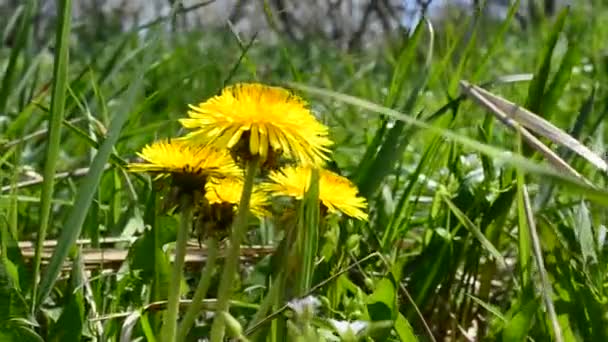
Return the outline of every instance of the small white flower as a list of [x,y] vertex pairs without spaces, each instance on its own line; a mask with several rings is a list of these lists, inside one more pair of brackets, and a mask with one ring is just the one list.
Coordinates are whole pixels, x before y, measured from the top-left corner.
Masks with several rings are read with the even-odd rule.
[[358,320],[353,322],[335,320],[333,319],[328,319],[334,327],[338,334],[342,336],[349,334],[356,336],[368,327],[369,323],[365,321]]
[[317,308],[321,305],[320,300],[313,296],[309,296],[302,298],[297,298],[292,300],[287,303],[287,306],[293,310],[297,315],[309,314],[311,315],[315,313]]

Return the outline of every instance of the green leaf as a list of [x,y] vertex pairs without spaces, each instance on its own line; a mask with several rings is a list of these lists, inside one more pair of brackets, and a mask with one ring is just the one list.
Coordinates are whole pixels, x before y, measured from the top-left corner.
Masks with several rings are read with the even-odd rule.
[[168,216],[162,216],[158,218],[156,223],[152,229],[146,229],[144,233],[131,246],[128,257],[130,268],[132,270],[142,270],[141,278],[151,278],[155,272],[154,258],[149,258],[153,251],[162,251],[164,245],[175,240],[175,234],[177,230],[177,221],[174,217]]
[[404,316],[400,313],[399,313],[396,320],[395,319],[394,328],[400,340],[404,342],[416,342],[419,340],[414,333],[413,328]]
[[395,316],[394,311],[395,310],[396,298],[395,288],[392,281],[387,278],[382,278],[375,286],[374,292],[367,297],[366,303],[371,321],[393,320]]
[[61,315],[56,323],[53,325],[49,334],[49,341],[80,341],[82,335],[82,331],[85,325],[84,308],[84,301],[81,270],[81,262],[79,254],[72,264],[70,280],[70,285],[66,294],[65,301]]
[[13,263],[5,257],[0,256],[0,309],[0,323],[14,317],[27,317],[28,311],[28,307],[21,293],[18,288],[18,273],[17,269]]
[[524,341],[532,324],[534,316],[539,304],[538,300],[532,299],[522,306],[521,308],[505,325],[502,332],[502,342],[515,342]]
[[382,239],[382,244],[383,248],[392,248],[391,243],[394,242],[398,233],[397,229],[403,224],[403,221],[409,219],[412,215],[407,215],[410,208],[415,206],[410,206],[414,188],[418,184],[418,180],[423,170],[429,170],[428,166],[433,158],[431,157],[438,154],[437,152],[440,146],[441,138],[436,137],[424,152],[416,168],[408,177],[406,184],[407,184],[396,205],[388,226],[384,232]]
[[33,330],[29,327],[19,322],[13,321],[8,321],[0,324],[0,341],[7,342],[44,342],[44,339],[41,337]]
[[[396,305],[396,294],[395,287],[392,281],[387,278],[383,278],[376,284],[374,292],[367,297],[366,302],[366,306],[370,321],[374,322],[385,321],[393,321],[397,318]],[[379,329],[376,331],[371,332],[375,340],[385,340],[391,330],[387,328],[388,329]]]
[[146,230],[143,235],[134,242],[129,251],[128,259],[130,269],[133,271],[141,270],[141,277],[143,281],[152,285],[151,296],[150,300],[155,301],[165,299],[168,293],[168,289],[171,270],[169,257],[163,250],[163,246],[168,243],[175,240],[178,222],[173,217],[167,216],[162,216],[157,218],[153,224],[151,229]]

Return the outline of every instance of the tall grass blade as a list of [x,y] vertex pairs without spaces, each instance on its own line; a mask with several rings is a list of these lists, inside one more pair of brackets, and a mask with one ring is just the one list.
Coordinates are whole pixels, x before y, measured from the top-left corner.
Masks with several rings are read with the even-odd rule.
[[[400,54],[394,69],[389,90],[384,102],[384,106],[389,107],[394,107],[402,90],[412,63],[423,29],[423,22],[421,21],[417,26],[412,35],[408,38],[406,46]],[[365,153],[361,159],[361,163],[356,172],[356,181],[360,189],[373,188],[365,184],[373,178],[369,174],[376,162],[377,156],[381,147],[387,143],[382,143],[388,132],[389,123],[387,118],[383,117],[380,126],[371,142],[367,147]],[[366,191],[361,190],[362,193],[366,195]],[[396,132],[395,127],[392,132]],[[401,134],[393,134],[398,136]],[[403,129],[403,127],[397,129]]]
[[501,25],[498,33],[494,36],[492,41],[489,46],[486,53],[483,56],[480,62],[478,62],[476,66],[476,70],[472,77],[472,81],[477,81],[482,73],[486,71],[485,67],[489,61],[501,47],[504,41],[504,36],[507,31],[511,26],[514,17],[519,9],[520,5],[520,0],[515,0],[510,6],[506,18]]
[[569,38],[567,50],[551,82],[548,86],[546,91],[542,98],[541,107],[543,117],[547,119],[551,118],[557,106],[565,91],[574,69],[581,59],[579,46],[578,46],[580,37],[582,37],[581,33],[577,32],[576,34]]
[[315,260],[320,232],[319,217],[319,169],[313,169],[311,173],[310,183],[310,187],[301,203],[299,216],[298,229],[298,241],[299,255],[302,259],[301,268],[298,272],[297,283],[298,288],[296,296],[304,296],[312,286]]
[[61,270],[62,265],[68,254],[70,248],[76,241],[81,231],[83,223],[85,219],[92,200],[97,190],[105,166],[112,152],[114,146],[120,135],[121,130],[128,118],[134,106],[136,98],[142,85],[144,65],[140,65],[141,69],[137,76],[130,85],[127,93],[124,98],[124,102],[112,119],[109,129],[107,137],[101,145],[90,166],[89,172],[85,177],[76,194],[75,205],[71,210],[66,223],[62,230],[58,240],[58,244],[50,260],[49,265],[41,282],[40,291],[37,297],[35,310],[39,309],[44,300],[50,292]]
[[529,87],[528,94],[525,107],[531,111],[539,114],[543,116],[547,115],[542,107],[543,96],[545,92],[546,84],[548,80],[551,66],[551,59],[556,44],[560,34],[565,24],[566,19],[569,12],[569,7],[566,7],[561,11],[554,24],[551,32],[546,43],[544,45],[541,54],[541,58],[539,66]]
[[467,41],[464,49],[460,55],[458,63],[455,71],[451,75],[451,77],[448,90],[449,94],[453,95],[457,92],[458,88],[458,83],[461,78],[466,66],[470,56],[474,50],[472,50],[476,47],[477,33],[480,26],[481,15],[480,11],[476,10],[473,16],[473,25],[469,32],[466,32],[467,28],[463,29],[463,35],[466,34],[468,35],[468,41]]
[[[44,180],[42,185],[40,215],[40,228],[37,235],[36,249],[33,268],[34,278],[33,277],[34,284],[32,298],[33,303],[31,308],[36,309],[40,304],[37,300],[39,296],[38,291],[38,280],[40,272],[40,262],[43,245],[50,222],[51,203],[54,187],[54,180],[56,169],[56,164],[59,157],[61,130],[65,107],[68,78],[69,47],[71,24],[71,16],[72,0],[63,0],[59,1],[58,24],[56,34],[56,40],[55,61],[54,65],[51,103],[49,123],[49,136],[48,136],[46,157],[43,176]],[[67,248],[65,252],[67,256]]]

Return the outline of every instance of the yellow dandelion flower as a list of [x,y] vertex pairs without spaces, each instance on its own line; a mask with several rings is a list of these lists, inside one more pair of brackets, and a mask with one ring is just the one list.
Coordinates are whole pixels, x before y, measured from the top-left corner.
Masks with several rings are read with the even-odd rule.
[[[367,206],[366,200],[364,198],[357,196],[358,190],[354,184],[346,178],[325,169],[319,169],[319,199],[329,212],[341,212],[348,216],[361,220],[367,220],[368,215],[364,211]],[[295,198],[301,200],[310,186],[310,182],[312,170],[310,166],[289,166],[277,171],[272,171],[269,176],[273,183],[265,183],[262,188],[276,196],[286,196]]]
[[[243,184],[242,180],[233,178],[226,178],[224,179],[213,179],[208,181],[205,188],[205,196],[210,205],[227,203],[234,206],[235,211],[240,201],[240,200],[243,189]],[[254,186],[250,201],[250,211],[259,218],[265,217],[270,215],[266,208],[269,204],[268,199],[266,194],[258,188]]]
[[242,177],[243,172],[234,162],[227,152],[221,152],[210,147],[200,146],[194,145],[186,142],[173,140],[161,140],[145,146],[141,152],[136,154],[146,162],[140,163],[131,163],[127,166],[130,172],[145,172],[157,174],[160,177],[172,176],[173,180],[176,185],[189,191],[201,190],[209,176],[218,178],[229,177]]
[[184,127],[194,130],[185,138],[198,140],[221,149],[227,148],[237,150],[237,154],[257,156],[263,161],[282,154],[301,163],[321,166],[328,158],[329,148],[333,143],[328,136],[328,128],[317,120],[308,108],[306,102],[286,89],[254,83],[241,83],[224,88],[221,94],[195,106],[190,105],[189,118],[179,120]]

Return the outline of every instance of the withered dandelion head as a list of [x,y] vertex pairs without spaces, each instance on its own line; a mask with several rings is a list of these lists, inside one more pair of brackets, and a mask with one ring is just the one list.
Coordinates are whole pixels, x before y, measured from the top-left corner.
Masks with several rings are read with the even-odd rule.
[[[234,178],[225,178],[223,179],[212,179],[206,184],[205,191],[205,196],[210,206],[217,204],[227,204],[232,206],[236,211],[243,191],[243,184],[242,180]],[[266,208],[269,204],[267,195],[257,187],[254,187],[251,196],[249,208],[252,214],[259,218],[269,216],[270,214]]]
[[140,163],[130,163],[127,168],[132,172],[144,172],[155,174],[159,177],[171,177],[174,185],[183,191],[190,192],[201,191],[209,177],[219,178],[232,177],[240,178],[243,174],[242,170],[238,167],[227,152],[217,150],[211,147],[195,145],[184,141],[170,140],[161,140],[145,146],[137,155],[145,161]]
[[220,149],[230,148],[238,157],[258,156],[262,162],[273,160],[282,155],[304,164],[321,165],[328,159],[329,148],[333,143],[328,136],[328,128],[317,120],[308,108],[306,102],[286,89],[254,83],[241,83],[224,88],[221,94],[213,97],[202,103],[190,106],[189,118],[180,119],[181,124],[186,128],[194,130],[185,138],[200,141]]
[[[351,181],[344,177],[324,169],[319,169],[319,199],[330,213],[340,212],[355,219],[363,220],[367,220],[368,216],[364,210],[368,207],[365,198],[357,196],[358,189]],[[262,188],[275,196],[286,196],[301,200],[310,187],[312,168],[309,166],[289,166],[279,170],[270,172],[269,178],[273,181],[263,184]]]

